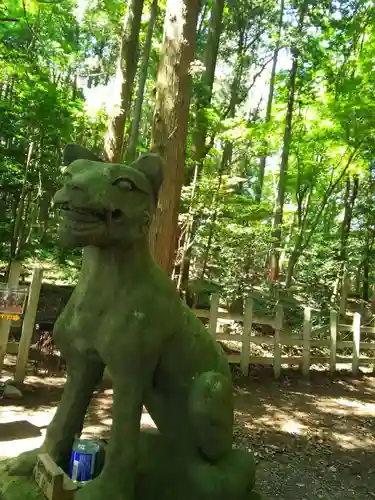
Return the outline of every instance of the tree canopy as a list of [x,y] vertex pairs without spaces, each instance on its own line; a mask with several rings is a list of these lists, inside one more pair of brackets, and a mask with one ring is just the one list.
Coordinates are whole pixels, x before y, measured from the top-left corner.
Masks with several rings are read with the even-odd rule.
[[[179,288],[187,290],[216,283],[231,301],[259,288],[264,293],[300,294],[323,303],[337,300],[346,282],[350,282],[351,293],[369,301],[374,283],[375,81],[375,11],[372,1],[316,2],[308,0],[209,0],[188,8],[197,10],[176,21],[191,23],[173,32],[188,41],[192,51],[179,52],[181,59],[171,53],[172,24],[168,24],[169,0],[95,1],[12,0],[0,6],[0,259],[6,263],[15,258],[74,264],[81,256],[64,253],[56,246],[56,226],[58,219],[51,202],[62,173],[61,152],[66,142],[78,142],[103,156],[110,123],[115,123],[114,103],[121,102],[118,81],[120,70],[126,89],[126,104],[115,137],[121,161],[128,161],[148,150],[157,136],[169,149],[167,165],[170,182],[162,190],[161,208],[170,205],[168,215],[159,218],[159,237],[154,240],[155,255],[163,255],[163,248],[170,248],[166,265]],[[161,109],[167,122],[163,133],[156,128],[154,112]],[[138,26],[132,25],[131,9],[142,16]]]

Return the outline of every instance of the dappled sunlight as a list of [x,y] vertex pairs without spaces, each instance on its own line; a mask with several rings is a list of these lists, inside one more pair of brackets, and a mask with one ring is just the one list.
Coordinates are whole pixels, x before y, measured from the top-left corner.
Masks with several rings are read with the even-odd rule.
[[[246,421],[245,428],[252,429],[257,428],[260,426],[272,428],[275,432],[279,431],[292,434],[304,435],[309,427],[300,420],[291,415],[290,413],[282,411],[269,405],[266,409],[267,413],[264,415],[250,421]],[[235,414],[239,415],[242,413],[236,411]]]
[[[306,392],[296,389],[301,382],[294,383],[287,380],[285,384],[279,383],[273,383],[266,395],[261,382],[251,383],[235,388],[236,413],[236,422],[241,422],[242,432],[247,433],[250,439],[257,434],[262,436],[263,446],[267,448],[269,441],[276,439],[288,443],[288,436],[292,436],[304,447],[309,445],[323,447],[329,454],[334,449],[338,453],[368,452],[375,453],[374,425],[375,421],[375,403],[372,394],[373,380],[353,379],[340,384],[326,378],[321,379],[322,383],[316,385],[308,384],[304,385]],[[295,441],[290,441],[292,447]],[[353,392],[352,387],[355,391],[355,398]]]
[[[0,408],[0,458],[10,457],[14,457],[24,452],[41,446],[45,436],[46,428],[52,419],[56,409],[55,407],[47,407],[43,408],[29,409],[24,406],[7,405]],[[24,433],[24,428],[27,423],[30,428],[34,427],[34,432]],[[31,433],[36,437],[27,437]]]
[[[85,426],[83,430],[82,437],[83,439],[104,438],[108,438],[112,424],[112,417],[108,417],[100,420],[94,419],[98,422],[91,425]],[[156,426],[149,414],[147,412],[143,412],[141,418],[141,428],[156,428]]]
[[1,407],[0,416],[0,423],[2,423],[6,421],[15,420],[25,412],[25,407],[23,406],[16,406],[10,405],[12,406]]
[[315,403],[318,410],[323,413],[333,414],[339,416],[347,416],[370,417],[375,417],[375,404],[351,399],[340,398],[338,399],[327,399],[321,400],[317,400]]
[[45,431],[40,431],[42,432],[41,436],[33,438],[25,439],[14,440],[6,442],[0,442],[0,460],[5,458],[9,458],[17,456],[21,453],[40,447],[43,442],[45,434]]
[[373,449],[375,452],[375,443],[374,439],[365,437],[362,433],[361,436],[358,436],[353,433],[347,432],[343,433],[333,432],[331,436],[333,438],[337,445],[346,450],[367,449]]
[[91,425],[84,428],[81,436],[83,440],[84,439],[103,439],[108,438],[108,437],[110,430],[111,425],[103,425],[100,424],[96,425]]
[[282,423],[281,429],[285,432],[291,434],[297,434],[302,435],[305,433],[306,427],[302,423],[295,420],[288,420],[288,421],[283,424]]
[[61,387],[61,388],[65,385],[66,381],[66,377],[51,377],[47,376],[43,377],[33,376],[30,375],[25,378],[25,383],[30,385],[33,386],[40,386],[57,387],[55,388]]
[[36,410],[31,410],[27,409],[23,406],[12,406],[7,406],[1,407],[0,416],[0,424],[7,422],[16,421],[27,413],[27,420],[34,425],[39,426],[49,425],[48,424],[52,418],[57,408],[40,408]]

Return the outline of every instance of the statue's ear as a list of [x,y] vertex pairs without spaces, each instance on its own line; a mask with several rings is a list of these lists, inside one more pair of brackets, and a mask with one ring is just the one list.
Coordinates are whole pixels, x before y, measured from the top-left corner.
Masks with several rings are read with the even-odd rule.
[[80,159],[86,159],[86,160],[102,162],[103,160],[98,157],[93,153],[87,149],[79,145],[75,144],[67,144],[64,149],[63,154],[63,159],[64,165],[68,166],[74,161]]
[[152,187],[155,199],[157,201],[159,190],[163,181],[163,173],[164,163],[161,157],[157,154],[147,153],[132,163],[131,167],[136,169],[142,172],[146,177],[150,183]]

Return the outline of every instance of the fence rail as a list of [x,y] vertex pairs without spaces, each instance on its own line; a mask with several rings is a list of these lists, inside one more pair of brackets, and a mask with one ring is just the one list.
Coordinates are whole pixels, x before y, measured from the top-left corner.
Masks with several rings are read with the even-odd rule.
[[[283,331],[284,323],[284,312],[281,305],[276,305],[274,317],[258,316],[253,314],[253,299],[249,297],[245,303],[244,314],[230,313],[219,309],[220,298],[219,294],[213,294],[211,300],[210,310],[193,309],[197,317],[209,320],[208,328],[214,338],[218,341],[233,341],[241,343],[241,351],[237,353],[226,354],[230,363],[239,364],[244,375],[248,375],[250,364],[273,365],[274,374],[275,378],[280,378],[282,365],[299,365],[304,376],[308,377],[311,364],[327,364],[331,373],[335,372],[339,363],[351,364],[352,373],[356,374],[361,365],[375,364],[375,342],[361,341],[361,334],[375,334],[375,327],[361,326],[361,316],[358,312],[353,315],[353,325],[340,324],[338,312],[332,310],[330,314],[330,323],[321,327],[313,328],[310,308],[306,307],[304,311],[304,318],[301,336],[292,336]],[[230,322],[243,322],[243,333],[232,334],[217,332],[219,321]],[[273,353],[268,356],[260,356],[252,354],[252,345],[262,345],[273,346]],[[256,331],[252,328],[254,324],[261,325],[268,325],[274,329],[274,336],[257,335]],[[302,347],[302,356],[282,356],[282,346],[293,347]],[[316,356],[311,354],[311,349],[317,347],[326,348],[330,351],[328,356]],[[352,349],[352,357],[337,356],[337,349]],[[343,341],[338,339],[340,332],[352,332],[352,340]],[[373,357],[360,356],[362,350],[373,351]],[[327,338],[317,339],[312,336],[327,333]]]
[[[351,364],[353,374],[357,373],[360,366],[372,364],[375,368],[375,327],[361,326],[361,314],[354,313],[352,325],[339,323],[339,314],[335,311],[331,311],[329,324],[314,328],[312,324],[312,312],[310,308],[305,307],[302,332],[300,336],[291,335],[290,330],[285,327],[283,306],[277,304],[274,316],[260,316],[254,314],[253,301],[251,297],[247,298],[244,309],[244,314],[230,313],[226,311],[220,310],[220,297],[217,293],[211,296],[210,310],[192,309],[198,318],[208,319],[208,328],[212,336],[218,341],[230,342],[234,341],[241,344],[240,352],[227,354],[229,363],[239,364],[243,374],[248,375],[250,364],[273,365],[274,377],[279,379],[283,365],[299,365],[304,376],[308,377],[312,364],[327,364],[331,373],[335,372],[338,364]],[[25,313],[30,314],[30,320],[23,326],[22,339],[22,349],[9,343],[7,352],[18,352],[18,378],[23,381],[35,315],[34,309],[29,306]],[[243,326],[242,333],[224,333],[217,330],[219,322],[241,322]],[[282,354],[283,347],[302,347],[302,356],[286,356]],[[265,325],[271,327],[274,331],[273,335],[257,335],[253,325]],[[41,273],[35,273],[35,284],[30,287],[35,288],[29,299],[35,295],[34,303],[39,295],[41,280]],[[253,346],[265,345],[273,347],[268,355],[258,355],[253,352]],[[318,356],[312,354],[312,348],[326,348],[328,352],[326,356],[322,355]],[[337,349],[352,349],[351,357],[337,355]],[[352,340],[339,340],[340,332],[352,332]],[[361,341],[361,334],[374,335],[374,341]],[[364,350],[372,352],[372,357],[367,357],[360,355]],[[314,338],[314,336],[325,334],[327,338]]]

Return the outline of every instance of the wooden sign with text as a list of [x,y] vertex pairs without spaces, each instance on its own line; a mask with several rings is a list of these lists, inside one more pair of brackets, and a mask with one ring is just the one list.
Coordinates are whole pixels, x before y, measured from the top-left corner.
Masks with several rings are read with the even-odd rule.
[[37,462],[34,468],[34,478],[40,489],[48,500],[73,500],[74,494],[77,490],[77,486],[53,460],[48,454],[40,454],[37,458]]

